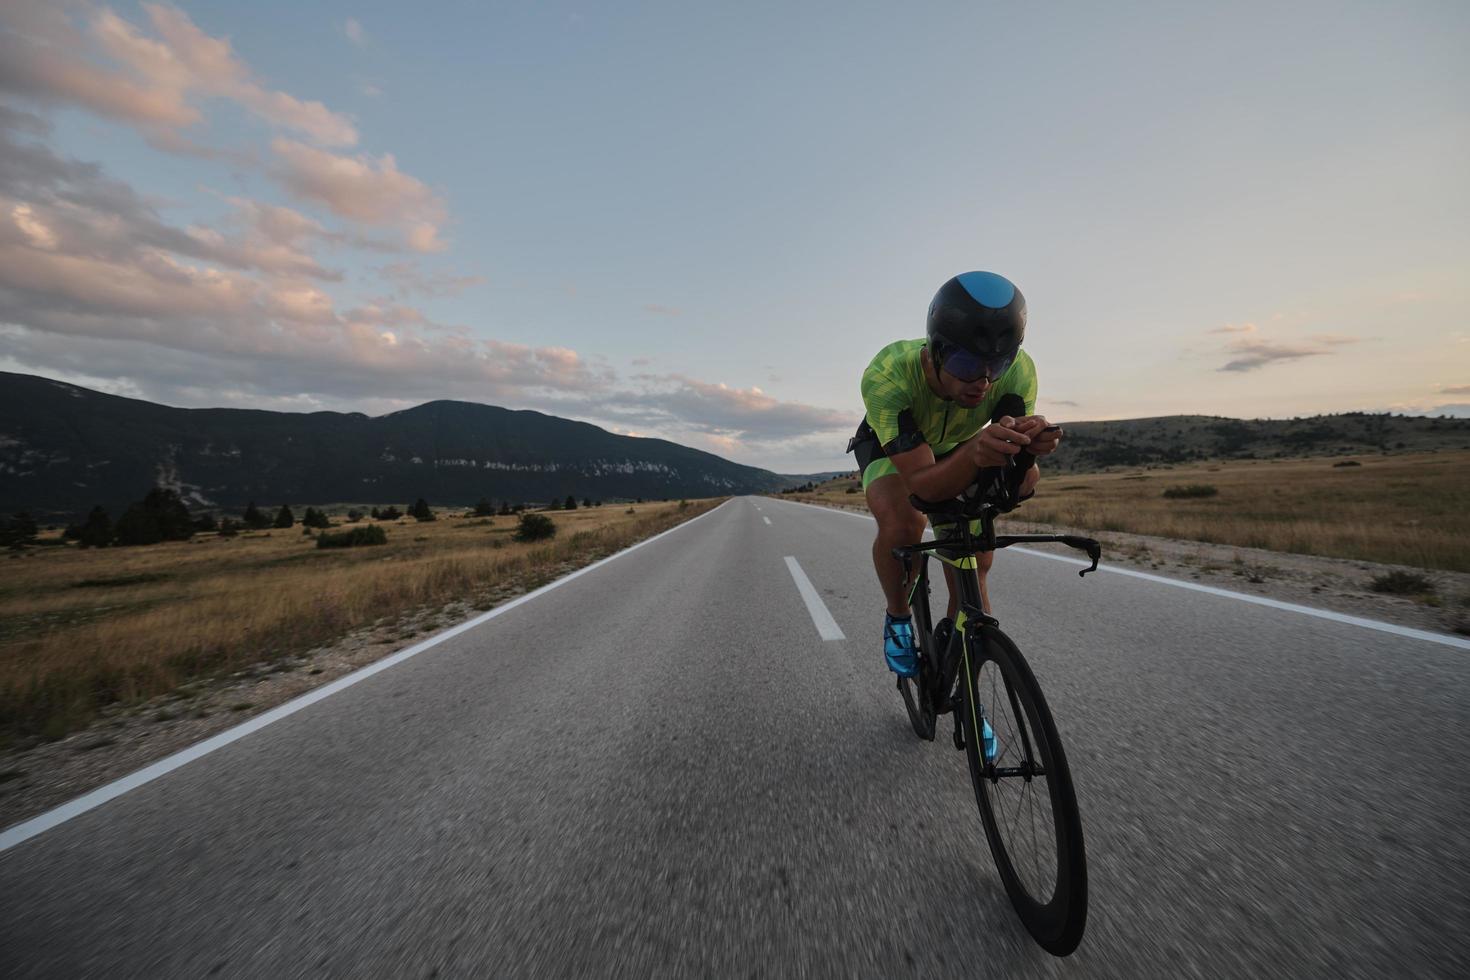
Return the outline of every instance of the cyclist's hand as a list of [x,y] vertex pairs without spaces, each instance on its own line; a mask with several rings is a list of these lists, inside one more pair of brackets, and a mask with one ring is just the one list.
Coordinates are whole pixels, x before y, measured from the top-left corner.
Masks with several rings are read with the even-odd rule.
[[1050,427],[1052,431],[1046,431],[1050,426],[1044,416],[1034,415],[1017,420],[1015,428],[1028,436],[1031,440],[1028,450],[1033,456],[1043,456],[1055,451],[1064,433],[1060,427]]
[[1006,461],[1031,443],[1031,438],[1016,428],[1018,421],[1010,416],[1004,416],[985,428],[969,441],[973,463],[980,468],[995,467],[1005,465]]

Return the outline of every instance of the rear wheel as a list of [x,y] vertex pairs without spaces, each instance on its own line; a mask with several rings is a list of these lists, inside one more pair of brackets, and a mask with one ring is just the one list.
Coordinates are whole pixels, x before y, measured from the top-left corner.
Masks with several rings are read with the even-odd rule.
[[911,610],[919,673],[912,678],[898,677],[897,686],[902,695],[912,727],[920,738],[931,741],[935,738],[936,722],[935,704],[929,693],[934,687],[929,649],[932,644],[932,626],[928,600],[928,583],[926,575],[912,597]]
[[[1071,777],[1056,727],[1036,679],[1015,645],[995,627],[984,624],[967,642],[959,711],[975,794],[991,853],[1007,891],[1024,925],[1041,946],[1058,957],[1068,955],[1077,948],[1085,928],[1087,908],[1087,875],[1082,829]],[[983,722],[988,720],[994,734],[987,750]]]
[[932,700],[924,695],[927,682],[925,665],[921,659],[920,665],[921,673],[913,678],[898,677],[898,683],[912,727],[920,738],[932,741],[935,737],[936,723],[936,713]]

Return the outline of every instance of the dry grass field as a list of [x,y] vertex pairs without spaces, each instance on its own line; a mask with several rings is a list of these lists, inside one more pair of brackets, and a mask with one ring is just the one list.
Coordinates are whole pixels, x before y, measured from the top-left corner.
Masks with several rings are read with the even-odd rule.
[[440,512],[438,520],[385,522],[387,545],[322,549],[300,528],[247,532],[231,539],[202,533],[190,541],[124,548],[39,547],[3,560],[0,582],[0,743],[31,737],[55,738],[88,724],[106,705],[139,701],[174,690],[197,679],[299,654],[364,626],[397,621],[423,609],[461,600],[485,610],[517,591],[533,587],[715,507],[720,499],[672,503],[623,504],[548,513],[559,529],[553,539],[531,543],[515,542],[516,517],[468,518]]
[[[1470,573],[1470,452],[1457,450],[1427,453],[1277,460],[1228,461],[1089,474],[1045,475],[1037,497],[1016,511],[1015,518],[1088,531],[1118,531],[1221,544]],[[795,494],[791,498],[863,507],[862,492],[847,493],[858,481],[847,479],[825,483],[816,494]],[[1194,486],[1214,487],[1215,494],[1165,497],[1165,490]]]

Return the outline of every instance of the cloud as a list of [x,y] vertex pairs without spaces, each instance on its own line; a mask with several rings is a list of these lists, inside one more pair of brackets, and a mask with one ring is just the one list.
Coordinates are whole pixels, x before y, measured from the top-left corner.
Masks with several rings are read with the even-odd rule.
[[440,226],[447,220],[446,204],[423,183],[399,170],[391,153],[375,159],[368,155],[348,156],[335,154],[295,141],[277,138],[270,145],[280,161],[273,171],[282,184],[300,199],[323,205],[341,217],[371,225],[397,227],[411,249],[420,252],[438,252],[446,247],[438,237]]
[[1439,389],[1440,393],[1446,395],[1470,395],[1470,385],[1453,386],[1443,387]]
[[647,312],[658,315],[677,316],[681,315],[681,311],[677,308],[656,304],[647,304],[642,308]]
[[1248,372],[1262,368],[1272,363],[1335,353],[1334,348],[1357,342],[1357,338],[1332,335],[1317,335],[1307,338],[1307,342],[1288,343],[1262,338],[1256,323],[1225,324],[1211,330],[1207,333],[1235,335],[1235,339],[1228,341],[1222,348],[1230,359],[1217,370],[1232,372]]
[[682,375],[639,375],[635,379],[643,384],[643,390],[610,392],[601,407],[604,414],[639,423],[646,428],[677,426],[695,432],[730,437],[745,442],[775,441],[856,426],[856,420],[851,414],[794,402],[782,402],[755,387],[743,389],[705,382]]
[[[231,210],[222,225],[177,227],[163,220],[154,205],[92,163],[65,158],[20,134],[45,135],[48,125],[37,116],[8,108],[0,117],[0,321],[6,354],[43,372],[49,368],[103,374],[87,364],[92,351],[109,350],[123,378],[156,379],[156,364],[229,363],[205,374],[234,373],[234,390],[247,383],[268,396],[320,391],[342,395],[363,389],[440,396],[446,388],[493,400],[522,400],[552,393],[564,397],[589,395],[607,386],[610,372],[585,363],[572,351],[558,346],[533,347],[473,339],[464,331],[447,331],[416,307],[396,300],[372,301],[341,309],[322,284],[341,281],[342,274],[322,267],[311,254],[312,245],[341,238],[314,219],[289,207],[238,197],[223,198]],[[404,263],[397,273],[428,288],[458,288],[474,277],[437,278]]]
[[364,29],[359,21],[354,18],[348,18],[343,25],[343,32],[348,39],[354,44],[360,47],[367,43],[367,37]]
[[[264,87],[233,51],[229,40],[206,35],[178,8],[162,4],[143,4],[154,33],[150,35],[108,8],[79,4],[50,4],[36,0],[14,0],[0,16],[8,30],[0,35],[0,90],[47,104],[73,104],[108,118],[139,125],[157,147],[175,152],[197,152],[198,145],[184,139],[175,131],[201,123],[204,116],[196,103],[209,99],[229,99],[274,126],[296,131],[325,146],[350,146],[359,138],[351,120],[318,102]],[[71,10],[79,11],[86,22],[85,33],[72,23]]]
[[[301,239],[307,233],[325,235],[325,230],[292,210],[240,199],[230,199],[239,214],[239,229],[230,234],[200,225],[179,229],[163,222],[152,205],[123,183],[107,177],[98,164],[59,157],[44,145],[14,140],[10,131],[0,127],[0,229],[10,228],[9,245],[23,244],[43,252],[111,262],[133,263],[156,251],[243,269],[286,276],[341,280],[341,273],[323,268],[303,246]],[[286,234],[283,225],[294,222],[296,230]],[[70,288],[85,288],[84,282]]]
[[400,295],[437,296],[457,296],[467,289],[485,283],[485,277],[478,275],[457,275],[445,272],[425,273],[418,262],[398,262],[384,266],[377,270],[379,277],[392,283]]

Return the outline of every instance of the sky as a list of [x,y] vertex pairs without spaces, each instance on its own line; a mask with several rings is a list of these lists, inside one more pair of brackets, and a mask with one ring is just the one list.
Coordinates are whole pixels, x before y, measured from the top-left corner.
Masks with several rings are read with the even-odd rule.
[[1470,5],[1459,2],[1135,3],[480,3],[292,2],[153,4],[0,0],[0,367],[166,404],[382,414],[441,397],[536,410],[678,442],[788,474],[852,468],[843,448],[864,411],[857,383],[869,359],[888,342],[922,336],[929,298],[949,276],[977,268],[1007,275],[1028,299],[1026,343],[1041,378],[1038,410],[1057,422],[1197,413],[1255,418],[1361,410],[1470,416]]

